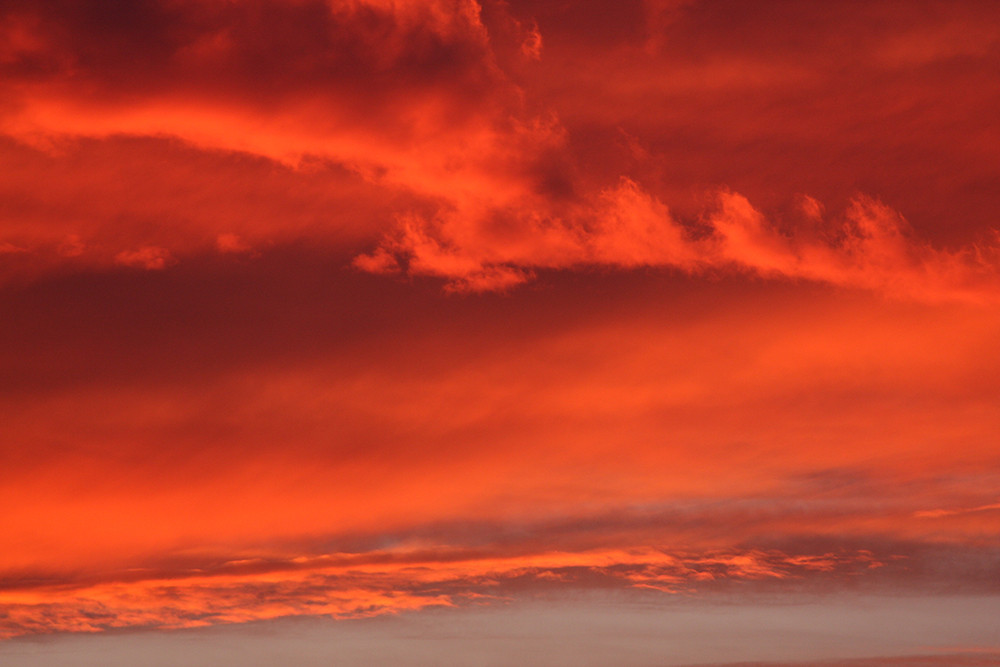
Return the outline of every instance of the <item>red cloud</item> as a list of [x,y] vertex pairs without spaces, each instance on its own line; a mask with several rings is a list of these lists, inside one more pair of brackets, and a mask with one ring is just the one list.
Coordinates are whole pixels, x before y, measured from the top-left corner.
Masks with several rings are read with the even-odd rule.
[[[528,280],[538,269],[666,267],[696,274],[732,270],[862,288],[910,298],[994,301],[997,290],[997,249],[991,241],[954,250],[936,249],[905,229],[901,215],[869,199],[856,197],[841,216],[825,220],[814,210],[789,227],[754,200],[760,183],[722,168],[714,179],[726,187],[711,206],[691,210],[688,202],[674,202],[661,173],[668,158],[684,161],[701,150],[651,151],[622,126],[633,125],[646,142],[668,146],[681,131],[665,137],[663,128],[686,123],[708,138],[721,132],[731,140],[787,128],[789,141],[817,133],[786,116],[755,125],[749,108],[738,117],[714,117],[730,107],[730,96],[751,89],[780,109],[798,104],[798,91],[825,80],[839,86],[820,50],[806,53],[783,35],[816,28],[798,8],[780,20],[808,24],[766,41],[775,28],[756,25],[746,39],[713,46],[710,59],[693,57],[708,48],[679,31],[685,20],[711,20],[723,35],[735,30],[734,20],[698,3],[630,5],[628,9],[563,16],[560,9],[458,0],[424,0],[408,3],[257,0],[217,4],[142,0],[113,15],[103,6],[51,0],[7,4],[0,25],[10,38],[1,59],[10,105],[0,113],[0,128],[16,140],[59,151],[73,137],[172,136],[206,150],[242,151],[298,167],[308,158],[337,163],[381,192],[411,198],[390,213],[401,221],[376,250],[355,260],[362,269],[443,276],[454,289],[477,291],[508,288]],[[962,57],[974,59],[968,70],[975,73],[991,55],[989,31],[977,31],[969,46],[955,46],[960,26],[988,24],[997,17],[958,7],[942,26],[905,22],[892,35],[863,30],[865,83],[887,72]],[[176,258],[211,248],[220,235],[239,233],[231,221],[193,230],[169,221],[128,223],[132,246],[112,248],[95,238],[116,212],[87,213],[75,216],[64,237],[75,235],[84,248],[75,265],[106,266],[110,257],[129,262],[138,247],[159,247]],[[51,266],[52,232],[28,231],[15,220],[0,228],[0,242],[26,248],[39,266]],[[621,71],[597,80],[588,78],[606,64],[571,68],[561,53],[589,62],[578,41],[597,22],[602,25],[600,45]],[[631,163],[591,136],[595,125],[630,137]],[[264,235],[329,243],[320,226],[289,231],[278,217]],[[829,22],[851,24],[884,11],[877,6],[852,15],[823,8]],[[552,31],[557,52],[525,70],[524,55],[537,60],[546,31]],[[659,98],[667,112],[647,116],[645,98]],[[770,170],[775,161],[764,148],[748,156]],[[787,182],[799,183],[798,167],[787,162]],[[626,172],[645,172],[646,178],[623,176],[615,186],[606,183]],[[835,122],[845,122],[850,110],[833,111]],[[666,205],[690,209],[683,215],[671,214]],[[133,197],[122,192],[115,201],[127,206]],[[759,46],[767,41],[781,57]]]
[[135,250],[128,250],[118,253],[115,258],[116,262],[122,265],[143,268],[151,270],[163,269],[172,261],[169,252],[164,248],[146,246]]
[[994,303],[1000,296],[1000,247],[975,246],[951,252],[933,248],[915,239],[900,215],[873,199],[857,197],[839,221],[824,221],[814,199],[805,198],[806,225],[782,231],[738,193],[719,192],[714,207],[693,224],[680,224],[665,205],[626,178],[618,187],[605,191],[589,205],[564,214],[540,212],[537,204],[508,212],[455,210],[428,220],[410,216],[374,253],[356,259],[357,267],[374,272],[390,272],[405,267],[412,273],[449,278],[452,288],[473,291],[503,289],[528,280],[535,269],[595,267],[677,269],[690,273],[745,271],[765,277],[812,280],[837,285],[870,289],[895,296],[931,300],[963,300]]

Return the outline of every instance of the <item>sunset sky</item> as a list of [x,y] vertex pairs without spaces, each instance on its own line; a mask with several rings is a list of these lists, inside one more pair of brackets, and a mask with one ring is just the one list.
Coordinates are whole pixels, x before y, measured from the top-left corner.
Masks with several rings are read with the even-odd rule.
[[467,665],[979,667],[1000,663],[1000,2],[986,0],[0,0],[0,664],[21,667]]

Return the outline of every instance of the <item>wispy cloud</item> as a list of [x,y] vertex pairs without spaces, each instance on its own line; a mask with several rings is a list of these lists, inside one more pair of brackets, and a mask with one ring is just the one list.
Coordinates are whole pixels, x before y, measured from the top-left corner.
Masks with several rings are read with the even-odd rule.
[[600,267],[624,269],[655,268],[679,270],[689,274],[746,272],[765,278],[804,280],[877,291],[893,296],[935,301],[952,300],[993,303],[1000,295],[1000,246],[973,246],[955,251],[938,250],[914,238],[901,215],[871,198],[857,198],[839,219],[824,219],[821,206],[811,198],[804,199],[799,226],[783,230],[771,222],[743,196],[729,192],[718,193],[714,205],[695,222],[684,224],[672,217],[666,205],[626,178],[617,188],[605,191],[588,207],[580,207],[566,215],[539,213],[527,203],[520,210],[476,212],[459,209],[427,220],[409,215],[375,252],[357,258],[357,267],[378,273],[405,270],[417,275],[433,275],[448,278],[452,289],[470,291],[505,289],[530,279],[534,270]]
[[0,623],[0,639],[33,633],[92,632],[129,627],[182,628],[301,615],[358,618],[425,608],[506,600],[513,591],[552,586],[651,589],[658,592],[692,594],[705,581],[777,580],[862,571],[883,565],[866,552],[789,556],[778,551],[674,553],[648,548],[535,553],[508,557],[457,550],[400,550],[369,553],[317,555],[287,559],[249,558],[215,565],[210,572],[198,567],[166,577],[131,569],[117,574],[119,579],[89,584],[6,582],[0,595],[4,615]]

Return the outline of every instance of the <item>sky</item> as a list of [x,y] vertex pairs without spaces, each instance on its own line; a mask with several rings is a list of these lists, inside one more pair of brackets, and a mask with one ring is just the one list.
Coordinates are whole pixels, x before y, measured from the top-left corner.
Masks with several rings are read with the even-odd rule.
[[865,667],[1000,666],[1000,64],[1000,5],[991,1],[633,0],[0,0],[0,661],[16,666],[255,665],[754,665]]

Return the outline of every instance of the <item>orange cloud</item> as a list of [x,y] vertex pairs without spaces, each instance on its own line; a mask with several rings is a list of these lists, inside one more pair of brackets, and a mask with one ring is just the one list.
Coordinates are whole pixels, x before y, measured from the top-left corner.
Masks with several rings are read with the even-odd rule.
[[880,565],[867,554],[830,554],[814,557],[790,557],[779,552],[671,554],[655,549],[641,549],[542,553],[511,557],[477,557],[473,555],[401,551],[366,554],[338,554],[294,558],[284,563],[258,557],[225,564],[214,573],[195,570],[164,578],[133,571],[123,572],[125,579],[86,584],[13,584],[0,592],[5,615],[0,624],[0,638],[39,633],[103,631],[118,628],[182,628],[301,615],[327,615],[345,619],[506,598],[510,584],[517,581],[554,582],[571,585],[593,585],[587,578],[601,576],[607,584],[672,592],[692,592],[701,581],[779,579],[821,576],[837,569],[860,572]]
[[[49,153],[68,174],[56,188],[88,183],[107,190],[108,182],[59,157],[74,153],[81,141],[113,151],[124,143],[125,159],[146,161],[132,137],[175,138],[210,155],[223,151],[261,156],[294,171],[297,184],[311,179],[299,175],[335,165],[351,180],[372,184],[381,200],[411,197],[501,203],[536,184],[539,161],[562,141],[558,125],[547,115],[526,114],[517,89],[495,64],[493,49],[475,1],[402,3],[253,2],[217,5],[142,2],[116,23],[96,8],[81,8],[54,1],[46,4],[14,3],[0,15],[0,25],[27,37],[18,42],[33,45],[7,54],[5,93],[17,103],[0,111],[0,131],[16,142],[5,149],[21,160],[27,145]],[[79,190],[55,224],[90,244],[76,264],[106,267],[108,227],[127,228],[116,237],[133,236],[134,247],[114,249],[110,256],[128,257],[138,247],[161,247],[177,258],[203,251],[217,235],[237,233],[248,221],[233,220],[236,207],[222,212],[230,220],[186,220],[193,210],[215,208],[189,191],[206,189],[205,183],[190,184],[189,161],[176,170],[149,164],[164,185],[141,183],[137,192],[117,188],[109,200]],[[43,200],[27,208],[22,201],[31,184],[14,189],[14,215],[0,224],[0,241],[25,246],[39,266],[53,263],[45,257],[55,229],[32,226],[31,214],[52,204]],[[338,222],[341,210],[320,215],[307,229],[286,225],[280,211],[264,224],[269,241],[301,238],[323,242],[358,234],[344,229],[359,221]],[[149,202],[139,197],[148,190],[165,190],[181,201]],[[117,209],[145,209],[142,219],[125,219]],[[228,195],[220,181],[208,196]],[[129,173],[116,177],[124,181],[142,180]],[[136,58],[136,39],[147,45]],[[115,168],[101,163],[102,173]],[[362,226],[372,226],[369,214]]]
[[805,212],[814,227],[804,226],[787,234],[771,223],[742,196],[728,192],[719,193],[714,211],[706,212],[697,224],[683,225],[673,218],[665,205],[626,178],[619,187],[604,192],[592,207],[574,212],[570,218],[535,216],[520,218],[516,212],[506,222],[501,214],[478,215],[460,210],[429,220],[411,217],[373,253],[359,257],[354,265],[373,272],[397,271],[405,266],[411,273],[447,277],[455,289],[478,291],[506,288],[528,280],[536,269],[595,267],[679,269],[692,274],[723,270],[747,271],[765,277],[812,280],[842,286],[866,288],[896,296],[929,300],[957,300],[993,303],[1000,294],[1000,249],[994,246],[975,246],[952,252],[935,249],[912,238],[902,217],[876,200],[857,198],[834,228],[820,229],[825,223],[814,200],[808,198]]
[[946,509],[922,510],[915,512],[914,516],[922,518],[938,518],[957,515],[967,513],[983,512],[993,510],[1000,510],[1000,502],[975,507],[956,509]]

